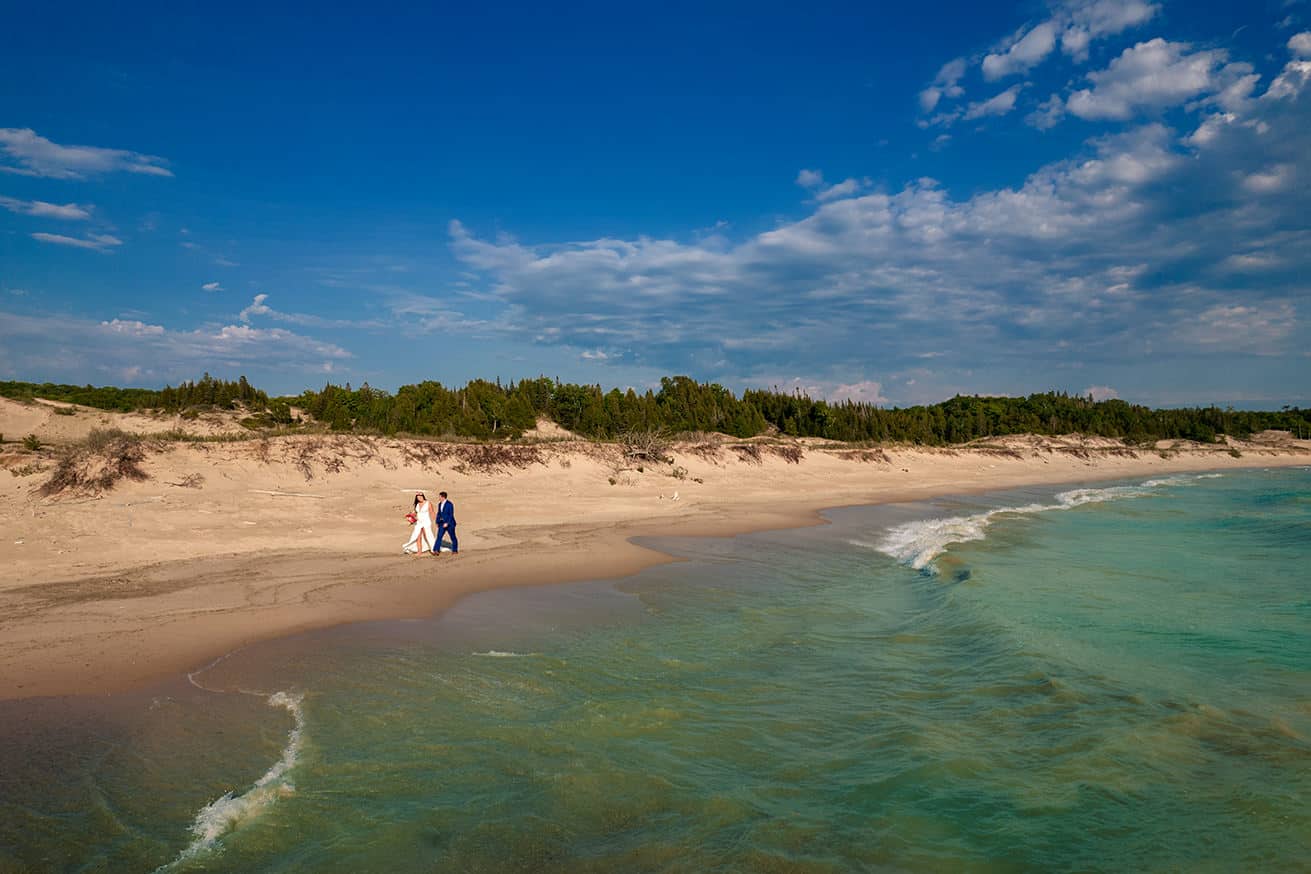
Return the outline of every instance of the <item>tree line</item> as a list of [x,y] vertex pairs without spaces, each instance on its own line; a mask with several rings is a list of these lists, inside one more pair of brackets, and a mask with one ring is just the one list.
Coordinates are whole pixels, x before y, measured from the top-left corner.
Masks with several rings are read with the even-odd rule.
[[201,380],[161,390],[0,382],[0,395],[23,399],[42,397],[112,410],[156,409],[181,412],[207,407],[246,409],[257,426],[290,423],[296,406],[334,430],[487,439],[515,439],[544,417],[586,438],[609,439],[629,431],[720,432],[743,438],[767,433],[824,438],[848,442],[904,442],[932,445],[958,444],[985,437],[1028,433],[1044,435],[1075,433],[1123,439],[1135,444],[1168,437],[1213,442],[1222,434],[1242,439],[1265,429],[1287,430],[1299,436],[1311,436],[1311,411],[1288,406],[1278,411],[1243,411],[1215,406],[1159,410],[1114,399],[1100,401],[1058,391],[1019,397],[957,396],[938,404],[891,408],[855,401],[832,402],[778,389],[746,390],[740,397],[719,384],[699,382],[685,376],[663,377],[658,388],[640,392],[569,383],[544,377],[513,382],[474,380],[456,389],[431,380],[401,387],[393,393],[363,385],[358,388],[331,384],[290,397],[273,398],[251,386],[244,376],[233,383],[204,375]]
[[765,419],[785,433],[850,441],[894,441],[924,444],[958,444],[981,438],[1019,434],[1057,435],[1074,433],[1122,439],[1135,444],[1161,439],[1186,439],[1212,443],[1222,434],[1241,439],[1267,429],[1288,430],[1296,435],[1311,436],[1311,411],[1290,407],[1277,411],[1243,411],[1215,406],[1158,410],[1117,399],[1101,400],[1060,392],[1037,393],[1022,397],[957,396],[937,404],[888,409],[865,403],[816,401],[802,394],[747,390],[743,398],[761,410]]
[[271,402],[268,394],[252,387],[244,375],[235,381],[219,380],[206,373],[201,379],[159,389],[78,386],[66,384],[17,382],[0,382],[0,396],[21,400],[39,398],[67,402],[112,411],[126,412],[148,409],[176,412],[207,407],[228,409],[240,404],[249,409],[262,411],[270,407]]
[[473,380],[461,388],[449,388],[432,381],[403,386],[393,394],[364,385],[354,390],[329,384],[319,391],[307,391],[289,401],[336,430],[367,430],[389,434],[448,435],[486,439],[515,437],[534,426],[539,418],[546,417],[564,428],[590,438],[608,439],[627,431],[718,431],[746,438],[763,432],[769,427],[759,410],[720,385],[700,383],[683,376],[663,378],[659,391],[648,390],[640,394],[633,389],[604,391],[600,386],[564,383],[544,377],[507,383]]
[[1075,433],[1124,439],[1135,444],[1172,437],[1213,443],[1223,433],[1240,439],[1270,428],[1311,437],[1311,411],[1288,407],[1278,411],[1242,411],[1220,407],[1155,409],[1115,399],[1099,401],[1058,391],[1019,397],[957,396],[938,404],[889,409],[861,401],[828,402],[796,391],[748,390],[739,397],[722,386],[680,376],[662,378],[659,390],[603,390],[601,386],[571,384],[545,378],[507,383],[474,380],[462,388],[447,388],[435,381],[403,386],[394,395],[365,385],[358,389],[329,385],[288,400],[335,429],[488,438],[515,438],[543,416],[582,436],[606,440],[627,431],[661,430],[671,432],[716,431],[743,438],[770,432],[851,442],[886,441],[935,445],[958,444],[985,437],[1030,433],[1048,435]]

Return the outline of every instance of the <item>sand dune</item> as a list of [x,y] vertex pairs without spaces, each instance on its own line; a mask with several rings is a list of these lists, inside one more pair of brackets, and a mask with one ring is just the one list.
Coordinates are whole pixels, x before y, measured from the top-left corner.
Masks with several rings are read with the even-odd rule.
[[[120,482],[110,490],[42,496],[37,488],[51,476],[59,446],[31,453],[8,441],[0,458],[0,521],[0,698],[120,689],[162,679],[255,640],[354,620],[426,615],[479,588],[624,575],[668,558],[628,542],[631,536],[653,534],[723,534],[815,523],[820,508],[1035,484],[1124,477],[1174,471],[1311,463],[1311,443],[1278,435],[1234,445],[1161,445],[1151,451],[1131,450],[1116,441],[1027,437],[996,439],[966,448],[854,447],[817,441],[705,439],[672,446],[670,462],[625,458],[618,447],[565,439],[518,444],[508,450],[415,440],[314,434],[222,442],[150,442],[141,465],[146,480]],[[77,439],[99,426],[150,434],[180,428],[213,436],[232,426],[220,417],[203,421],[79,410],[69,417],[42,405],[0,401],[0,430],[9,441],[30,432],[55,445]],[[409,529],[403,518],[417,489],[432,495],[445,487],[458,507],[462,553],[458,558],[411,558],[400,553]]]

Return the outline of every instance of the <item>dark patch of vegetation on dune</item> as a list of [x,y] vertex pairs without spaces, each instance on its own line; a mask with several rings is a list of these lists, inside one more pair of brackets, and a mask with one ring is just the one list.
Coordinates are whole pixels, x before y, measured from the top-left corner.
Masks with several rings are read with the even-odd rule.
[[93,429],[84,442],[65,447],[61,452],[54,469],[39,491],[44,497],[66,493],[83,494],[98,494],[110,490],[121,480],[143,481],[150,478],[141,465],[150,451],[158,446],[158,442],[142,435],[129,433],[116,429]]

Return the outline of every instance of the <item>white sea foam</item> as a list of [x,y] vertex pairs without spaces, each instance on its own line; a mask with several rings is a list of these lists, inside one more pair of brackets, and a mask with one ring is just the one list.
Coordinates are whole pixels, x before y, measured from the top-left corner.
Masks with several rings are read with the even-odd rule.
[[[1011,507],[1003,507],[968,515],[914,521],[891,528],[873,548],[915,569],[932,569],[931,562],[953,544],[985,539],[993,519],[1006,515],[1026,515],[1050,511],[1071,509],[1083,505],[1152,494],[1160,487],[1181,485],[1200,479],[1221,476],[1217,474],[1177,475],[1148,480],[1137,485],[1074,489],[1058,493],[1054,504],[1035,503]],[[854,541],[856,545],[867,546],[871,545]]]
[[159,870],[164,870],[213,848],[219,839],[242,823],[258,815],[282,797],[292,794],[296,790],[288,774],[297,762],[301,750],[305,723],[301,696],[278,691],[267,698],[269,706],[285,708],[295,720],[280,759],[246,791],[240,794],[229,792],[201,808],[197,814],[191,828],[193,841],[171,864]]
[[539,655],[536,653],[522,653],[491,650],[484,652],[476,652],[471,655],[482,657],[501,658],[506,658],[529,657]]

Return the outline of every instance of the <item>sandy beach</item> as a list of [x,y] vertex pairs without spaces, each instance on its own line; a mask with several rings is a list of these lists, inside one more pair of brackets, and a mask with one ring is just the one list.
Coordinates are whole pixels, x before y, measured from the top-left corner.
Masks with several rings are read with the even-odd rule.
[[[259,640],[355,621],[432,615],[468,593],[490,588],[625,576],[670,558],[630,542],[635,536],[722,535],[816,524],[820,509],[1034,485],[1124,478],[1174,472],[1311,464],[1311,443],[1272,434],[1243,444],[1167,444],[1132,451],[1112,440],[1012,437],[960,448],[852,447],[820,441],[701,439],[672,446],[666,463],[625,459],[617,446],[589,443],[546,432],[518,446],[510,460],[492,458],[476,446],[341,435],[295,435],[264,439],[154,443],[142,464],[145,480],[120,482],[107,492],[39,495],[60,446],[106,426],[142,434],[185,427],[198,436],[226,433],[222,420],[190,421],[89,410],[55,414],[52,406],[0,401],[0,433],[34,433],[54,446],[32,454],[8,442],[0,459],[11,475],[0,480],[0,698],[114,692],[166,679]],[[461,555],[416,558],[400,554],[409,529],[403,518],[417,489],[433,494],[449,490],[460,523]]]

